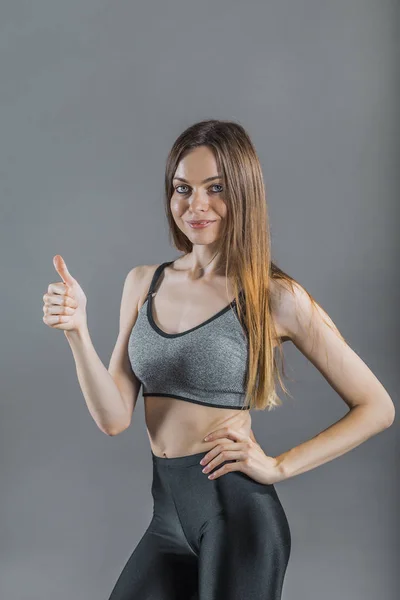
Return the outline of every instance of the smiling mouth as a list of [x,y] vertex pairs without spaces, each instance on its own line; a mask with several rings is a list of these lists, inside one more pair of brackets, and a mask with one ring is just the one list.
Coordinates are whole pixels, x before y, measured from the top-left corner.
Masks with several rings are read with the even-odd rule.
[[188,221],[189,226],[195,229],[199,229],[204,228],[211,225],[211,224],[215,222],[214,220],[212,221],[202,221],[192,222]]

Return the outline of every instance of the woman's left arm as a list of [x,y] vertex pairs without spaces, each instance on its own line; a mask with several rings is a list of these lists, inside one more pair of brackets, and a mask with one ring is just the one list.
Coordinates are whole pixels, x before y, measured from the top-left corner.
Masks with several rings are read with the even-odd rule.
[[344,454],[376,434],[389,427],[394,421],[395,409],[391,398],[383,386],[361,358],[349,346],[342,338],[340,333],[326,312],[318,305],[314,308],[305,290],[299,285],[295,285],[295,294],[280,285],[279,300],[276,304],[276,318],[280,329],[320,372],[348,406],[350,410],[346,415],[311,439],[277,456],[277,467],[283,479],[300,474],[325,463]]

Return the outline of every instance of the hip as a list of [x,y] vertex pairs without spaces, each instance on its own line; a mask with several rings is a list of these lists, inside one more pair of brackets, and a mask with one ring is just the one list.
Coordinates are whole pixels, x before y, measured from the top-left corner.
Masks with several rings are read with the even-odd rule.
[[[290,531],[287,517],[274,485],[270,484],[262,484],[254,480],[241,471],[230,471],[214,480],[208,479],[208,474],[203,473],[200,461],[206,452],[169,458],[157,457],[152,451],[153,477],[152,483],[153,511],[152,529],[171,534],[179,526],[194,552],[198,551],[202,534],[209,528],[218,522],[227,528],[235,528],[238,536],[250,536],[261,544],[265,543],[272,544],[274,539],[278,545],[290,546]],[[235,461],[227,460],[227,463]]]

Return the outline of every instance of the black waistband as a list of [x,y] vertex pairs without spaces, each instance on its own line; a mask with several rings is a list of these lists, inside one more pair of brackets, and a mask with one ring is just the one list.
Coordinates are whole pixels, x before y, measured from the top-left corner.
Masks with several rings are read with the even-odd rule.
[[166,458],[155,455],[151,449],[152,460],[154,464],[158,466],[177,467],[184,467],[196,465],[200,468],[204,468],[200,465],[200,461],[202,458],[209,450],[198,453],[192,455],[188,455],[177,457]]

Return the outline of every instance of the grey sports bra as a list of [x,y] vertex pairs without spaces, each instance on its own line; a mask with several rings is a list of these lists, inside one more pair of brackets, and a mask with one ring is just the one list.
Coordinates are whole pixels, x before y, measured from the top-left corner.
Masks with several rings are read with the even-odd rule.
[[[160,264],[154,273],[146,299],[139,311],[129,338],[128,351],[132,370],[143,386],[143,396],[164,396],[204,405],[232,409],[242,409],[245,399],[245,379],[248,357],[248,338],[238,318],[235,300],[201,324],[181,333],[169,334],[160,329],[153,319],[152,306],[152,297],[158,280],[163,269],[174,261]],[[239,297],[241,302],[243,296],[242,290]]]

